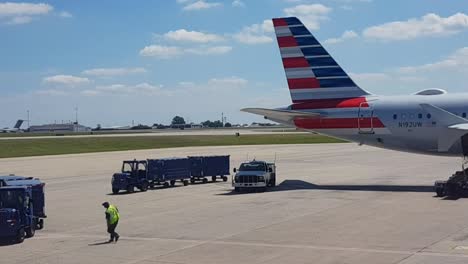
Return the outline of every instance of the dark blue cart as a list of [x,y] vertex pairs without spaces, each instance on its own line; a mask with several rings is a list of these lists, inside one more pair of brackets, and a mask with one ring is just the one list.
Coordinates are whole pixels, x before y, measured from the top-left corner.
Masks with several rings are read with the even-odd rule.
[[191,182],[201,181],[204,183],[208,182],[207,177],[211,177],[212,181],[216,181],[217,177],[220,177],[223,181],[227,181],[230,173],[230,156],[228,155],[218,156],[189,156],[188,159],[190,160],[191,172]]
[[0,176],[0,237],[5,238],[11,238],[18,242],[22,242],[25,237],[34,237],[35,230],[44,228],[44,218],[46,218],[45,209],[45,203],[44,184],[39,179],[35,179],[31,177],[11,176]]

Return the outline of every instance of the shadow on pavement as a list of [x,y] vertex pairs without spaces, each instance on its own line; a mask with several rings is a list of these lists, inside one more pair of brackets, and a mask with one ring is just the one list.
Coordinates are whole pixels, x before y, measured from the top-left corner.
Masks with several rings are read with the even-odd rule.
[[[304,181],[300,180],[285,180],[280,184],[272,188],[268,188],[266,192],[278,192],[282,191],[303,190],[324,190],[347,191],[362,191],[385,192],[434,192],[434,186],[418,185],[319,185]],[[253,193],[251,192],[244,191],[240,192],[234,192],[232,189],[230,192],[218,194],[216,195],[235,195]]]
[[103,242],[98,242],[90,244],[87,245],[89,246],[93,246],[106,245],[110,244],[113,242],[105,241]]

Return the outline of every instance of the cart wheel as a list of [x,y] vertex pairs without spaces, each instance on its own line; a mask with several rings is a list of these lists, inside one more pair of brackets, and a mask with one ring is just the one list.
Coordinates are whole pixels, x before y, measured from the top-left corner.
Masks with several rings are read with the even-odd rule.
[[117,188],[112,188],[112,193],[115,194],[119,193],[119,189]]
[[142,192],[146,192],[148,189],[148,183],[147,182],[143,182],[140,187],[140,189]]
[[174,186],[176,182],[175,180],[171,180],[170,183],[171,186]]
[[445,193],[443,188],[436,188],[436,193],[437,197],[441,197],[445,196]]
[[188,180],[183,180],[183,185],[186,186],[190,183],[189,182]]
[[228,177],[227,176],[223,176],[222,179],[225,183],[228,179]]
[[202,182],[205,183],[207,183],[209,181],[205,178],[203,178]]
[[16,238],[17,239],[15,239],[17,243],[22,243],[24,241],[25,237],[25,232],[24,228],[20,228],[17,233]]
[[190,181],[193,185],[195,183],[195,179],[193,178],[191,178]]
[[155,186],[154,183],[150,183],[149,187],[152,189],[154,189]]
[[45,220],[41,219],[37,222],[37,225],[36,229],[39,230],[43,229],[44,227],[44,221]]
[[132,185],[128,185],[127,188],[127,192],[129,193],[133,193],[134,191],[134,186]]
[[212,176],[212,181],[215,182],[216,182],[216,176]]
[[35,234],[35,228],[36,224],[35,222],[37,221],[33,220],[33,224],[32,222],[31,224],[26,230],[26,237],[29,238],[34,236]]
[[163,186],[166,188],[169,187],[169,183],[168,182],[164,182]]

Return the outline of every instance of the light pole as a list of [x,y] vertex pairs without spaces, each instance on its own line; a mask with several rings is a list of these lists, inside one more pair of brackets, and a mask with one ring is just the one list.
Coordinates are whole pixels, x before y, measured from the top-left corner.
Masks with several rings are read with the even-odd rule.
[[76,119],[75,123],[78,124],[78,107],[75,107],[75,121]]
[[28,131],[30,127],[30,110],[27,110],[27,119]]

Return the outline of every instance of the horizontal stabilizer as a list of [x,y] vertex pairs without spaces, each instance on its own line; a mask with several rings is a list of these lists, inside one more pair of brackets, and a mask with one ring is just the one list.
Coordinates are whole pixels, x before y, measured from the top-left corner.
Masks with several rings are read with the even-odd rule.
[[468,120],[459,116],[458,116],[438,107],[431,104],[420,104],[421,107],[427,112],[432,115],[433,119],[441,125],[445,126],[449,126],[453,125],[458,124],[468,123]]
[[468,133],[468,120],[459,116],[458,116],[438,107],[431,104],[420,104],[421,107],[432,116],[434,120],[442,126],[446,126],[447,130],[445,130],[438,140],[438,151],[445,152],[449,150],[457,140],[459,140],[464,134]]
[[271,120],[276,121],[290,122],[297,118],[316,118],[321,117],[321,114],[319,113],[306,112],[290,110],[277,109],[255,108],[243,108],[245,109],[241,109],[241,111],[255,114],[264,116],[266,118]]

